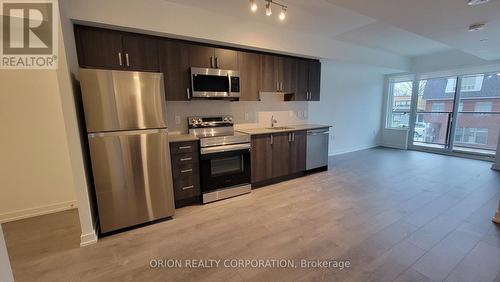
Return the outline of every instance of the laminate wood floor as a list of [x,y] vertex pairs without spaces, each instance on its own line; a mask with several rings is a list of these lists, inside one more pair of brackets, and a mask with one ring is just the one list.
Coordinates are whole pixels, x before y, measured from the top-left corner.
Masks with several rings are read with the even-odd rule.
[[[82,248],[78,247],[80,233],[77,212],[75,210],[4,224],[4,232],[16,281],[365,281],[500,281],[500,228],[490,222],[500,198],[500,173],[490,170],[491,163],[420,152],[376,148],[333,157],[328,171],[255,190],[250,194],[206,205],[179,209],[173,219],[100,239],[97,244]],[[348,260],[351,266],[342,270],[335,268],[254,268],[242,267],[228,268],[221,265],[217,268],[151,268],[151,259],[290,259],[299,264],[301,259],[320,260]]]

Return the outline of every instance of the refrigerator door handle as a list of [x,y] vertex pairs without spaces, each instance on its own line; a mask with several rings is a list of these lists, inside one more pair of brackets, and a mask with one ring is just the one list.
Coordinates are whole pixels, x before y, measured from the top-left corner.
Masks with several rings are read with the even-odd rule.
[[113,136],[118,136],[133,135],[142,134],[163,133],[168,133],[168,129],[166,128],[161,128],[163,129],[158,129],[138,130],[119,131],[109,132],[89,133],[88,136],[90,138],[100,137]]

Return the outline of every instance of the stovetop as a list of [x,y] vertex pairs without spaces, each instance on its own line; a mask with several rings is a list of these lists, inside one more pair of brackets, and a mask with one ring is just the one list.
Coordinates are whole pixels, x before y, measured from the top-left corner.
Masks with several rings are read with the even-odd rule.
[[189,134],[193,135],[200,138],[200,146],[203,147],[220,146],[233,144],[246,143],[250,143],[250,135],[243,133],[234,131],[233,117],[229,116],[212,116],[208,117],[188,117],[189,130]]

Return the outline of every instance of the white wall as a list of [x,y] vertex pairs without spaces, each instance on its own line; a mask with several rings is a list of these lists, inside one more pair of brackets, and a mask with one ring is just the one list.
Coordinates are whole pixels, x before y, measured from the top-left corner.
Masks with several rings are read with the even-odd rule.
[[5,282],[14,282],[13,276],[8,255],[6,246],[5,244],[3,232],[1,224],[0,225],[0,281]]
[[378,145],[379,134],[381,126],[381,120],[383,100],[383,91],[384,79],[383,70],[367,66],[337,63],[333,61],[322,61],[321,90],[321,102],[309,102],[309,122],[333,125],[330,138],[330,154],[338,154],[373,147]]
[[0,222],[66,209],[75,206],[75,197],[62,108],[56,70],[0,70],[0,83],[2,90],[0,97],[0,121],[2,130],[0,132],[0,155],[2,160],[0,164],[0,182],[2,186],[0,190]]

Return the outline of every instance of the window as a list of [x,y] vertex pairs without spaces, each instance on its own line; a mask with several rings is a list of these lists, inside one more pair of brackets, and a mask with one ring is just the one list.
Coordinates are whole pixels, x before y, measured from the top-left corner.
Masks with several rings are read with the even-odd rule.
[[492,102],[490,101],[486,102],[476,102],[475,107],[475,112],[491,112],[492,110]]
[[444,112],[445,108],[445,103],[443,102],[433,102],[431,106],[431,111],[434,112]]
[[[481,91],[483,83],[484,77],[484,75],[475,75],[471,76],[465,76],[462,78],[461,91],[462,92],[472,92]],[[454,93],[456,88],[457,80],[456,78],[449,78],[447,81],[446,89],[445,93]]]
[[388,127],[393,128],[409,128],[409,120],[411,104],[411,100],[413,87],[413,81],[401,81],[399,82],[392,82],[390,85],[390,107],[388,117]]
[[455,138],[455,142],[458,143],[463,143],[479,145],[486,145],[488,140],[488,129],[486,128],[464,128],[460,127],[456,129]]

